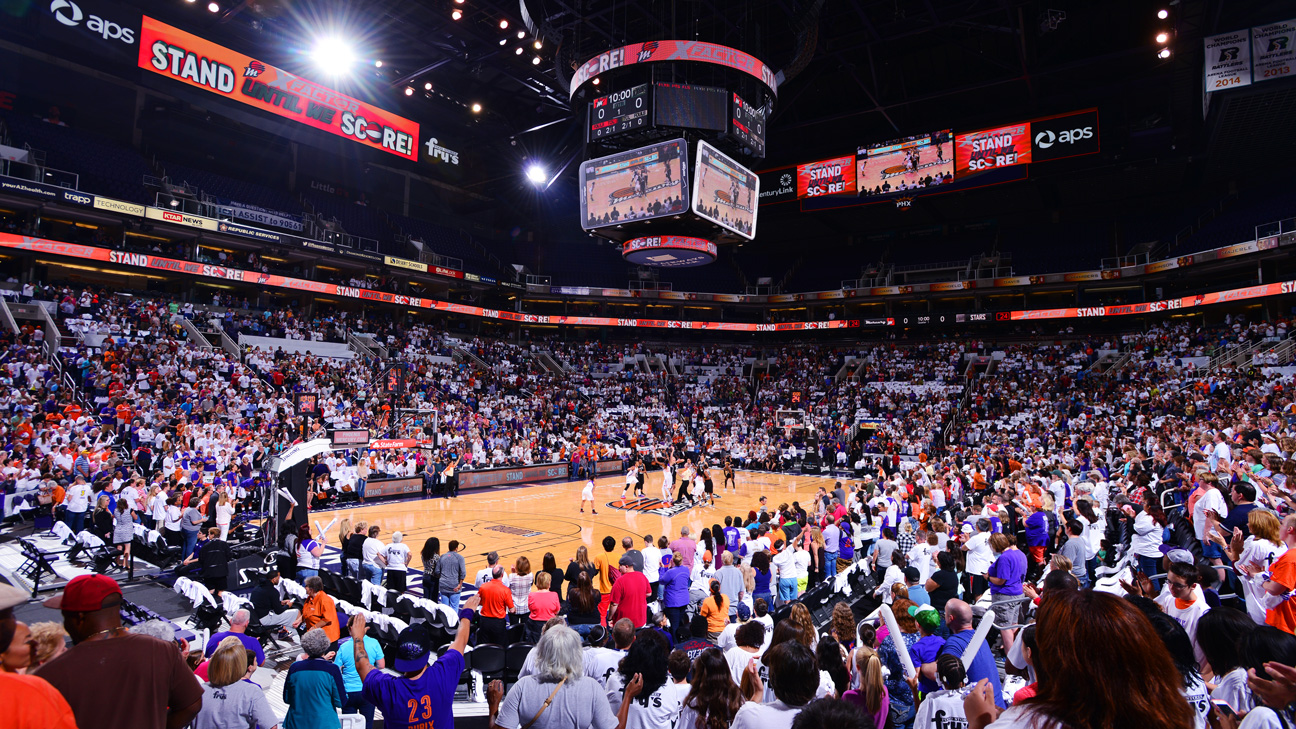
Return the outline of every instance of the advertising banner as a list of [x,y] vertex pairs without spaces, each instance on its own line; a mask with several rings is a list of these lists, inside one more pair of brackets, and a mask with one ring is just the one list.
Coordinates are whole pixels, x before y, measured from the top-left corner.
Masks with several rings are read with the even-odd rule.
[[761,205],[766,205],[797,200],[796,167],[787,167],[759,173],[759,200]]
[[533,482],[565,479],[569,477],[569,463],[553,463],[539,465],[510,468],[479,470],[465,470],[457,472],[460,490],[517,485]]
[[855,156],[844,156],[836,158],[804,164],[797,167],[797,197],[802,198],[841,194],[852,194],[856,191]]
[[1241,30],[1232,32],[1208,36],[1204,40],[1205,51],[1204,62],[1204,74],[1205,92],[1209,93],[1223,89],[1250,85],[1252,79],[1250,34],[1248,30]]
[[10,4],[10,8],[29,8],[25,18],[12,18],[0,7],[0,27],[23,35],[27,39],[37,36],[47,42],[39,44],[47,50],[51,43],[106,57],[121,63],[133,63],[137,53],[136,45],[142,15],[139,10],[107,0],[39,0],[31,3]]
[[633,264],[669,268],[679,268],[703,265],[714,262],[717,255],[717,245],[702,238],[679,236],[653,236],[636,238],[626,241],[623,245],[623,258]]
[[638,43],[611,49],[590,59],[577,68],[570,82],[569,96],[573,97],[582,85],[609,70],[640,63],[665,62],[690,62],[715,64],[736,70],[754,77],[777,95],[778,83],[775,73],[771,68],[753,56],[739,50],[716,44],[697,41],[661,40]]
[[333,446],[364,446],[368,444],[370,437],[370,431],[367,429],[342,429],[330,431],[330,437]]
[[1296,62],[1296,19],[1251,28],[1252,50],[1252,73],[1255,83],[1291,76]]
[[51,201],[60,199],[62,188],[22,179],[0,176],[0,192],[14,193],[43,199]]
[[281,228],[298,232],[303,231],[303,224],[299,218],[288,213],[266,209],[258,206],[232,201],[222,201],[221,204],[231,216],[243,221]]
[[1018,124],[956,135],[955,141],[955,176],[958,177],[972,172],[1018,164],[1027,164],[1031,162],[1031,129],[1029,121]]
[[225,221],[220,221],[217,226],[218,233],[219,232],[271,243],[278,243],[282,241],[283,236],[278,233],[263,230]]
[[145,16],[142,21],[139,41],[138,66],[143,69],[287,119],[354,141],[367,147],[417,161],[419,130],[417,123],[340,93],[336,91]]
[[384,259],[382,255],[376,253],[347,248],[338,248],[338,252],[346,256],[351,257],[364,259],[376,263],[383,263]]
[[151,219],[205,230],[218,231],[219,221],[178,211],[150,207],[146,209],[145,217]]
[[394,497],[421,494],[423,489],[423,476],[386,479],[378,479],[366,481],[365,499]]
[[383,256],[383,262],[389,266],[424,273],[428,272],[428,265],[421,262],[390,256]]
[[93,202],[93,208],[140,217],[146,216],[146,206],[117,200],[100,196],[95,196]]
[[595,471],[596,475],[615,473],[621,473],[624,469],[624,459],[614,459],[612,460],[602,460],[595,463]]
[[1040,162],[1097,153],[1101,150],[1099,137],[1098,114],[1096,108],[1049,118],[1030,121],[1030,132],[1032,136],[1031,162]]

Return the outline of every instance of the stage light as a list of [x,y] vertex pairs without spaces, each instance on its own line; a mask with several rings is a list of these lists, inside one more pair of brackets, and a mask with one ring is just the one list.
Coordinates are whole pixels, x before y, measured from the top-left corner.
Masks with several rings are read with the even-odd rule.
[[543,167],[537,164],[531,164],[526,170],[526,177],[532,184],[537,185],[543,184],[547,178],[547,172]]
[[535,56],[532,60],[532,64],[534,65],[538,65],[541,63],[541,59],[539,56]]
[[462,19],[462,12],[458,9],[454,9],[452,12],[452,19],[456,21]]
[[520,48],[515,49],[515,55],[520,55],[524,52],[524,48],[518,47]]
[[197,0],[186,0],[187,3],[192,4]]
[[405,95],[408,96],[412,96],[414,92],[413,88],[407,86],[404,91]]
[[208,12],[216,13],[220,11],[220,7],[218,3],[214,2],[210,2],[207,6]]
[[432,83],[430,82],[425,82],[424,87],[425,91],[431,91],[433,87]]
[[592,84],[596,86],[600,84],[600,79],[596,77],[596,78],[593,79]]
[[1155,39],[1157,43],[1162,44],[1166,43],[1169,39],[1169,35],[1165,32],[1161,32],[1156,35]]
[[482,110],[482,105],[479,103],[473,103],[471,106],[471,111],[474,113],[480,113]]
[[1169,48],[1162,48],[1158,54],[1158,57],[1162,59],[1167,59],[1171,57],[1171,52]]
[[509,23],[506,19],[502,19],[499,23],[499,27],[503,30],[509,28]]
[[1169,12],[1167,9],[1162,9],[1158,11],[1157,16],[1159,19],[1164,20],[1168,18]]
[[382,68],[383,66],[383,61],[379,60],[375,60],[374,64],[376,68]]
[[507,44],[508,40],[507,38],[504,38],[499,41],[499,45],[503,46]]
[[540,50],[542,47],[542,43],[540,40],[536,40],[533,44],[533,46],[536,50]]
[[327,75],[335,77],[349,73],[356,59],[355,53],[347,43],[338,37],[332,36],[317,40],[311,54],[312,59],[316,66]]

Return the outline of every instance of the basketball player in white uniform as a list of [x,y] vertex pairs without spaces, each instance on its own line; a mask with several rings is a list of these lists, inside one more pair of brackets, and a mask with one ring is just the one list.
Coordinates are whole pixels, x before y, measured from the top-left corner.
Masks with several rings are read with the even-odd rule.
[[587,500],[591,505],[591,511],[592,515],[597,515],[597,511],[595,510],[594,493],[595,484],[592,476],[586,483],[581,493],[580,513],[584,513],[584,504]]

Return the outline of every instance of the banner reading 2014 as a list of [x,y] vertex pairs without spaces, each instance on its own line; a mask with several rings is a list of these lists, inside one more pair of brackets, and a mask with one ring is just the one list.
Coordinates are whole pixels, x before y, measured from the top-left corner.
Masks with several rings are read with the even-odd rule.
[[419,132],[417,123],[360,101],[323,86],[145,16],[140,33],[138,64],[141,68],[221,96],[394,155],[417,161]]

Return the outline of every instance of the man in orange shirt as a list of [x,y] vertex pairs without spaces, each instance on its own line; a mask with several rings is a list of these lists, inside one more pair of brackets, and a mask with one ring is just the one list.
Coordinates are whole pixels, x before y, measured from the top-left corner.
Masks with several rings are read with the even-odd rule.
[[[1268,595],[1291,598],[1296,588],[1296,514],[1286,516],[1281,525],[1279,537],[1287,547],[1287,551],[1271,565],[1269,578],[1262,586]],[[1296,635],[1296,600],[1284,599],[1281,603],[1266,612],[1266,624]],[[1237,564],[1238,572],[1250,573],[1249,565]]]
[[324,592],[322,579],[317,576],[310,576],[303,582],[307,593],[307,598],[303,603],[301,614],[293,627],[300,625],[304,623],[307,629],[321,628],[329,638],[335,650],[340,637],[340,631],[336,606],[332,598]]
[[482,584],[478,591],[481,603],[481,610],[477,634],[477,645],[490,644],[507,645],[507,624],[506,617],[515,607],[511,590],[503,581],[503,568],[497,565],[492,569],[491,578]]

